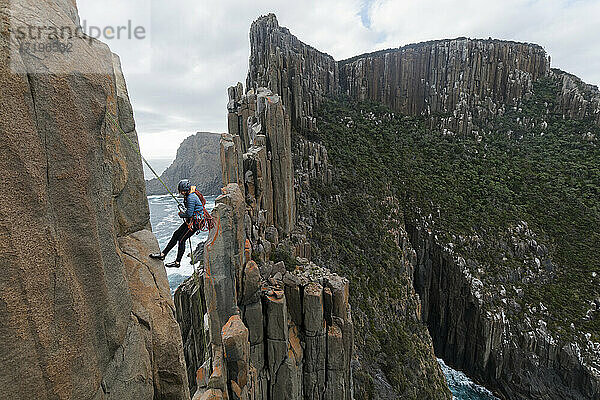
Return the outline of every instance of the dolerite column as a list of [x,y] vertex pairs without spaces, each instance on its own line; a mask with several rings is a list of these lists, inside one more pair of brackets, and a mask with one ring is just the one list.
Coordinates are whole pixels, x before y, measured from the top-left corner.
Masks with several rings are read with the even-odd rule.
[[295,222],[296,207],[295,206],[293,182],[293,171],[291,147],[291,131],[289,117],[285,113],[279,96],[275,95],[271,95],[267,97],[265,114],[266,134],[268,140],[270,144],[271,154],[271,172],[273,184],[273,192],[275,224],[282,234],[286,237],[293,230]]
[[252,203],[253,211],[253,217],[257,217],[260,211],[264,209],[265,215],[265,221],[268,227],[273,225],[273,195],[272,182],[270,172],[270,162],[267,157],[266,138],[264,135],[257,135],[255,141],[256,144],[252,146],[244,156],[245,177],[247,188],[247,199],[254,199],[256,203]]
[[249,331],[242,321],[239,315],[233,315],[224,326],[222,330],[222,338],[225,351],[225,363],[227,370],[228,384],[228,388],[233,400],[246,400],[250,399],[248,390],[250,341],[249,340]]
[[244,198],[245,188],[244,189],[243,168],[243,157],[241,147],[241,139],[239,135],[223,134],[221,138],[220,147],[220,155],[222,170],[222,177],[223,185],[226,186],[231,183],[235,183],[239,185],[238,187],[242,194],[242,198]]
[[237,295],[240,291],[241,276],[243,263],[244,229],[244,221],[245,203],[237,184],[230,184],[224,189],[225,193],[218,197],[212,214],[216,225],[209,235],[205,245],[205,264],[204,285],[206,304],[209,316],[209,329],[212,344],[221,344],[221,329],[231,316],[238,313],[237,302]]
[[261,285],[261,277],[258,265],[253,261],[248,261],[245,267],[243,285],[243,293],[240,306],[243,314],[243,320],[249,331],[250,357],[251,372],[255,377],[253,384],[253,390],[254,400],[268,400],[268,374],[265,368],[264,320],[263,313],[263,308],[260,289]]
[[267,140],[265,135],[257,135],[255,141],[255,145],[259,146],[260,150],[257,153],[259,171],[257,170],[258,177],[260,180],[261,186],[261,203],[260,205],[261,209],[266,210],[266,222],[267,226],[273,225],[274,218],[273,215],[273,192],[271,170],[271,164],[267,152],[266,144]]
[[287,356],[288,348],[288,324],[286,300],[282,291],[277,290],[264,296],[263,300],[265,304],[266,315],[267,353],[267,364],[271,380],[270,383],[270,398],[274,399],[285,398],[284,394],[285,390],[285,378],[279,375],[280,369]]
[[241,97],[243,93],[239,91],[237,86],[232,86],[228,88],[228,98],[229,98],[227,107],[228,111],[228,131],[230,135],[240,135],[241,129],[241,124],[240,117],[238,113],[238,107],[240,107]]
[[350,371],[350,367],[351,355],[353,351],[353,327],[350,310],[349,302],[349,280],[335,275],[329,275],[325,281],[327,292],[331,292],[331,317],[325,315],[325,321],[331,320],[331,324],[328,328],[327,337],[327,386],[324,398],[326,400],[351,400],[351,389],[352,385]]
[[307,400],[320,400],[325,388],[325,373],[326,343],[324,313],[323,300],[323,288],[319,283],[311,282],[304,288],[303,305],[303,313],[305,337],[304,366],[303,380],[304,392],[304,398]]

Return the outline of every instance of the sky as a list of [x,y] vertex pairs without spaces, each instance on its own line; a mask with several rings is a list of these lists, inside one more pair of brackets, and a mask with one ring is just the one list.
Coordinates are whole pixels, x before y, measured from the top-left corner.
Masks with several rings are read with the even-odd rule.
[[210,1],[198,0],[77,0],[81,20],[89,26],[125,26],[130,20],[133,27],[144,27],[143,39],[102,39],[120,56],[133,107],[142,151],[146,158],[174,158],[179,145],[186,137],[199,131],[223,132],[227,130],[226,108],[228,87],[245,81],[248,65],[250,23],[261,15],[272,12],[276,14],[280,25],[286,27],[301,40],[339,60],[363,53],[429,40],[460,37],[504,39],[541,44],[552,58],[552,65],[577,75],[588,83],[600,85],[600,23],[596,20],[600,14],[600,0],[511,0],[495,1],[473,0],[313,0],[286,2],[279,0],[214,0]]

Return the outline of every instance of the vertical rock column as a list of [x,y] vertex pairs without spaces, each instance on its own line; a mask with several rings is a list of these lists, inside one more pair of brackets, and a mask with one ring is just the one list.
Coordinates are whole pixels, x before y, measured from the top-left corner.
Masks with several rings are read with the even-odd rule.
[[256,200],[253,205],[253,222],[258,223],[257,217],[260,211],[264,211],[264,223],[268,226],[272,226],[274,222],[273,215],[273,191],[271,173],[271,165],[266,145],[266,136],[262,135],[256,135],[255,143],[244,156],[244,166],[246,186]]
[[[246,195],[245,202],[237,182],[228,184],[216,202],[213,215],[216,225],[205,244],[203,280],[208,338],[204,351],[208,356],[203,365],[199,366],[199,359],[188,360],[196,371],[196,387],[195,400],[219,399],[224,398],[264,400],[351,399],[350,359],[352,352],[353,331],[348,302],[348,281],[324,269],[306,261],[293,272],[288,271],[284,262],[275,263],[267,259],[251,260],[251,250],[255,243],[269,243],[268,237],[275,245],[280,239],[276,228],[264,228],[264,223],[256,224],[266,212],[260,206],[269,203],[264,199],[269,186],[264,184],[266,165],[273,165],[266,158],[265,136],[257,135],[254,143],[244,156]],[[236,153],[231,136],[223,135],[222,150],[228,147],[232,156],[223,158],[223,169],[237,165],[235,158]],[[181,313],[190,312],[189,301],[177,301]],[[277,209],[282,203],[273,200],[273,215],[277,215]],[[268,106],[266,101],[260,108],[266,113]]]
[[303,329],[302,336],[305,342],[304,351],[303,381],[304,399],[352,399],[351,391],[350,360],[353,349],[353,328],[348,301],[349,297],[349,284],[347,280],[325,270],[314,269],[314,264],[310,263],[296,271],[296,276],[301,284]]
[[247,80],[247,89],[267,88],[281,96],[288,115],[294,126],[303,129],[316,129],[316,120],[313,114],[326,96],[337,94],[339,83],[338,63],[331,56],[316,49],[300,41],[286,28],[280,27],[274,13],[258,18],[252,25],[250,32],[250,65]]
[[234,315],[228,321],[222,329],[222,336],[225,353],[225,364],[227,369],[228,383],[228,389],[232,399],[235,400],[249,399],[249,387],[248,383],[249,373],[249,356],[250,352],[249,331],[242,321],[239,315]]
[[[149,258],[148,254],[158,251],[158,244],[150,229],[148,207],[132,109],[118,58],[100,41],[75,36],[69,39],[70,51],[65,53],[47,52],[42,56],[18,50],[22,40],[3,27],[9,25],[61,27],[73,32],[80,26],[75,0],[43,1],[1,1],[2,33],[0,37],[0,164],[0,296],[0,399],[185,400],[189,395],[181,339],[163,263]],[[127,139],[116,129],[115,119],[123,130]]]
[[[563,115],[569,118],[576,119],[590,119],[600,126],[600,92],[596,86],[586,84],[580,79],[573,75],[557,70],[552,70],[550,76],[561,83],[560,106],[560,110]],[[592,136],[587,139],[593,139]]]
[[349,284],[347,280],[311,263],[304,264],[292,272],[284,272],[277,266],[269,273],[261,274],[255,262],[249,261],[246,266],[244,277],[244,294],[240,305],[243,315],[243,320],[249,331],[251,375],[257,377],[251,382],[255,399],[284,399],[289,400],[312,399],[351,399],[350,359],[353,351],[353,327],[348,303],[349,295]]
[[174,300],[177,311],[176,315],[182,334],[184,353],[187,366],[188,380],[191,394],[195,393],[197,386],[197,372],[198,366],[202,365],[210,356],[207,345],[209,338],[206,334],[207,327],[204,326],[204,316],[206,312],[206,308],[204,292],[204,281],[202,276],[194,275],[177,288],[174,295]]
[[273,187],[273,199],[275,206],[275,224],[283,235],[288,236],[293,229],[295,224],[296,214],[293,185],[293,173],[291,147],[291,129],[289,119],[284,112],[279,96],[274,95],[270,96],[266,96],[265,125],[266,136],[272,153],[271,168]]
[[305,391],[305,399],[310,400],[315,400],[320,399],[325,387],[326,359],[326,323],[324,320],[324,311],[323,288],[319,283],[311,282],[304,289],[303,294],[303,311],[304,327],[306,336],[305,361],[303,379]]
[[[220,146],[224,188],[213,212],[216,226],[211,232],[205,246],[204,293],[207,313],[205,318],[210,332],[207,352],[210,356],[202,366],[196,365],[197,390],[193,399],[201,400],[227,398],[261,400],[350,399],[352,383],[350,369],[353,333],[348,302],[348,281],[307,261],[311,251],[305,234],[296,230],[296,196],[292,152],[292,118],[311,126],[313,108],[327,91],[333,91],[336,86],[336,65],[332,58],[306,46],[282,31],[280,37],[292,51],[285,54],[292,68],[293,82],[289,84],[278,78],[276,68],[263,71],[288,102],[284,104],[281,97],[265,87],[256,87],[244,93],[242,84],[229,88],[228,119],[229,133],[222,135]],[[299,254],[302,265],[291,273],[292,265],[271,261],[272,251],[286,249],[292,258]],[[327,176],[327,156],[324,148],[311,145],[310,150],[319,169]],[[283,54],[274,46],[268,50],[269,64]],[[322,65],[304,64],[305,50],[314,58],[322,61]],[[319,78],[314,82],[300,79],[305,65],[307,73]],[[307,89],[315,83],[320,87],[315,94]],[[313,295],[317,297],[317,303],[310,303]],[[262,22],[274,21],[269,17]],[[313,294],[304,296],[306,290]],[[334,303],[339,309],[334,313]]]
[[218,197],[212,214],[215,222],[215,227],[210,233],[205,245],[204,274],[204,288],[205,298],[209,319],[209,327],[211,343],[216,344],[221,344],[221,329],[230,317],[238,313],[237,304],[237,294],[240,290],[241,276],[244,257],[244,245],[245,241],[244,226],[244,218],[245,204],[241,193],[237,184],[229,184],[224,190],[224,194]]
[[242,160],[241,139],[238,135],[223,134],[220,144],[220,148],[222,168],[222,177],[223,185],[226,186],[231,183],[236,183],[238,185],[243,197],[244,193],[243,164]]
[[[260,209],[266,210],[266,226],[274,225],[282,236],[289,236],[296,224],[296,206],[294,188],[294,173],[292,159],[291,126],[289,116],[284,108],[279,96],[264,88],[258,88],[256,93],[252,90],[244,95],[239,96],[240,85],[229,88],[229,117],[230,121],[229,128],[231,133],[223,136],[221,143],[221,157],[223,165],[223,183],[238,183],[245,182],[257,202],[253,217],[257,217]],[[248,126],[248,137],[240,136],[240,124],[245,120]],[[241,156],[241,148],[248,148],[248,152]],[[246,110],[255,110],[254,115],[248,115]]]
[[358,100],[371,100],[383,103],[400,113],[431,117],[432,127],[444,129],[459,134],[470,134],[486,128],[486,121],[504,112],[506,104],[514,106],[531,93],[532,85],[539,77],[547,75],[549,70],[549,61],[542,47],[531,44],[492,40],[474,40],[462,38],[450,40],[441,40],[410,45],[391,50],[362,55],[340,62],[340,91]]

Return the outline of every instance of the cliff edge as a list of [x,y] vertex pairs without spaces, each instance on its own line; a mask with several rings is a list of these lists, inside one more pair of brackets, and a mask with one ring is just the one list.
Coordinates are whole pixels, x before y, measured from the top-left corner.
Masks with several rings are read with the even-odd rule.
[[[0,265],[0,358],[2,365],[0,376],[0,397],[10,399],[189,399],[182,344],[164,266],[146,256],[159,248],[150,227],[140,156],[110,121],[109,114],[115,118],[133,143],[137,144],[134,119],[118,57],[112,54],[106,45],[86,38],[73,38],[72,52],[36,54],[19,51],[19,43],[6,29],[9,17],[28,25],[78,27],[76,4],[70,1],[42,2],[24,2],[1,3],[2,32],[0,39],[0,89],[3,100],[0,113],[0,169],[2,173],[0,188]],[[59,70],[71,73],[52,73]]]
[[198,271],[174,292],[177,314],[182,330],[190,387],[195,399],[202,400],[227,398],[242,399],[351,399],[353,386],[350,365],[353,352],[353,326],[349,295],[349,281],[309,261],[311,245],[294,237],[296,219],[290,123],[279,96],[264,88],[244,94],[240,86],[230,89],[229,112],[239,117],[250,114],[252,140],[242,144],[245,139],[236,132],[223,135],[220,143],[223,181],[225,185],[212,213],[215,223],[206,242],[200,246],[203,259]]
[[[461,38],[420,43],[354,57],[340,62],[299,41],[270,14],[252,23],[248,94],[263,86],[280,95],[292,125],[296,234],[311,245],[311,259],[350,279],[357,361],[353,363],[355,394],[358,398],[444,397],[444,383],[433,357],[432,348],[453,367],[461,368],[506,399],[591,398],[598,397],[598,278],[595,240],[599,218],[593,199],[597,190],[597,139],[600,123],[600,91],[570,74],[550,68],[550,59],[540,46],[526,43]],[[253,119],[240,126],[238,117],[230,112],[230,125],[252,140]],[[576,166],[577,177],[565,166]],[[426,322],[429,334],[421,328]]]

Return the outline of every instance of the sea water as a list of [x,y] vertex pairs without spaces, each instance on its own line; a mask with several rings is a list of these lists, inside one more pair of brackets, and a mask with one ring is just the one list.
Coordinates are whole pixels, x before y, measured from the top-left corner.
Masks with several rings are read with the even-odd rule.
[[[178,215],[178,209],[177,204],[173,198],[169,195],[157,195],[155,196],[148,196],[148,201],[150,209],[150,216],[153,232],[157,238],[161,250],[164,249],[171,238],[173,233],[184,222]],[[186,251],[182,260],[180,268],[166,268],[170,287],[172,292],[188,277],[192,275],[195,267],[191,264],[189,240],[186,243]],[[208,232],[200,232],[191,238],[192,246],[195,249],[198,244],[206,240],[208,236]],[[206,207],[209,212],[214,208],[216,196],[205,196],[207,202]],[[177,252],[177,244],[166,257],[165,264],[175,260]],[[178,200],[183,203],[183,197]]]
[[[161,249],[163,249],[169,241],[173,232],[182,224],[182,219],[177,216],[178,211],[177,204],[169,194],[161,196],[149,196],[148,200],[150,208],[150,214],[153,231],[157,238]],[[487,389],[476,384],[463,373],[447,366],[442,359],[437,359],[440,365],[455,399],[460,400],[498,400]],[[186,243],[186,251],[179,269],[166,269],[172,294],[185,279],[193,274],[195,268],[191,264],[189,243]],[[192,245],[194,249],[200,243],[206,240],[208,236],[207,232],[202,232],[192,237]],[[216,196],[206,196],[207,208],[210,212],[214,208]],[[173,261],[176,257],[177,246],[168,255],[165,262]]]
[[455,370],[446,365],[443,360],[438,358],[438,361],[446,378],[454,399],[461,400],[498,400],[489,390],[475,383],[467,376],[463,372]]

